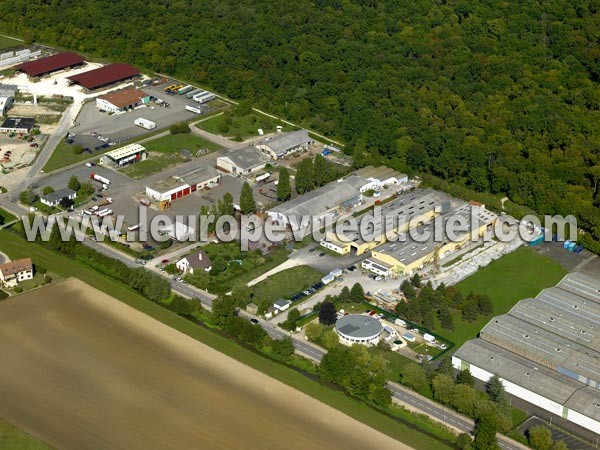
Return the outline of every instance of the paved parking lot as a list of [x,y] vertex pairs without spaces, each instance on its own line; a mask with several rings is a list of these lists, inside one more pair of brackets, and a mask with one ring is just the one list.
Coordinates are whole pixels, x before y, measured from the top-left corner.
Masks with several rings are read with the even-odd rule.
[[[158,129],[166,128],[176,123],[202,116],[185,110],[185,105],[199,106],[197,103],[183,95],[177,95],[171,96],[166,94],[163,89],[167,84],[158,86],[144,86],[139,88],[154,97],[164,100],[170,104],[168,108],[151,103],[150,107],[141,107],[132,111],[114,114],[102,113],[96,106],[95,100],[90,101],[84,105],[76,119],[77,125],[70,130],[75,134],[73,143],[92,149],[104,143],[89,134],[93,131],[117,143],[127,141],[147,134],[149,131],[133,124],[137,118],[145,118],[156,123]],[[212,111],[209,107],[205,106],[207,113]]]
[[594,445],[560,428],[549,424],[548,420],[543,420],[535,416],[532,416],[519,427],[519,431],[524,434],[532,427],[535,426],[542,425],[550,429],[553,440],[561,440],[565,442],[570,450],[592,450],[598,448],[597,445]]

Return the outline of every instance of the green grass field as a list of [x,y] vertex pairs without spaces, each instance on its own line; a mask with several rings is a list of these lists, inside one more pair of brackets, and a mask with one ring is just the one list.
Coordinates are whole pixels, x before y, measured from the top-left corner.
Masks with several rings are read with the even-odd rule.
[[258,283],[250,288],[250,292],[255,295],[252,297],[258,300],[254,301],[263,304],[270,304],[280,299],[288,299],[295,294],[311,286],[316,283],[323,277],[322,273],[307,266],[297,266],[277,273]]
[[23,42],[15,39],[3,36],[0,36],[0,49],[4,49],[21,45],[23,45]]
[[165,169],[170,166],[182,163],[187,160],[180,152],[186,150],[194,157],[198,150],[205,150],[209,152],[217,150],[221,147],[214,143],[191,134],[179,134],[163,136],[147,142],[143,144],[149,152],[149,156],[147,160],[126,167],[123,172],[132,178],[137,179],[141,179]]
[[293,131],[292,127],[262,114],[252,111],[251,113],[243,116],[232,115],[231,121],[226,130],[222,128],[227,116],[222,114],[200,122],[196,123],[196,126],[210,133],[224,136],[236,139],[245,139],[252,136],[258,136],[258,129],[261,128],[266,133],[276,132],[276,125],[283,126],[283,131]]
[[100,152],[90,156],[90,153],[75,154],[73,150],[74,145],[67,144],[64,140],[61,140],[46,164],[43,168],[44,172],[50,172],[77,162],[82,162],[93,156],[100,156]]
[[[558,262],[546,256],[538,254],[531,247],[521,247],[514,252],[501,258],[456,285],[457,289],[466,296],[471,292],[488,295],[492,300],[494,307],[494,316],[508,312],[519,300],[535,296],[543,289],[555,285],[567,272]],[[459,313],[454,316],[455,331],[447,331],[440,328],[435,331],[450,340],[459,346],[467,340],[474,338],[483,326],[490,320],[492,316],[480,317],[475,322],[469,323],[462,320]]]
[[218,150],[220,146],[212,142],[192,134],[184,134],[170,135],[157,138],[147,142],[144,145],[148,151],[168,153],[178,152],[182,150],[187,150],[193,153],[201,149],[207,149],[211,151]]
[[17,219],[17,217],[12,214],[4,209],[0,208],[0,225],[8,223]]
[[51,450],[53,449],[37,439],[6,422],[0,419],[0,448],[3,450]]
[[[74,260],[46,249],[36,244],[29,243],[9,231],[0,230],[0,249],[12,258],[29,257],[47,267],[53,267],[53,271],[64,277],[76,277],[165,324],[186,334],[245,364],[295,388],[394,438],[407,443],[417,450],[449,450],[451,447],[385,415],[379,413],[368,406],[349,397],[344,393],[322,385],[286,366],[279,364],[240,346],[233,341],[209,330],[205,329],[146,299],[121,283],[100,274]],[[21,446],[14,449],[25,450],[29,447]]]

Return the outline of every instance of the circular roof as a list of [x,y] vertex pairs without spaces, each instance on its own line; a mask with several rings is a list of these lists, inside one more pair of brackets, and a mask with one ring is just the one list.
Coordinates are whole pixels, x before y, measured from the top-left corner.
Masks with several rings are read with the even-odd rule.
[[377,337],[381,332],[383,328],[379,321],[376,319],[367,315],[350,314],[342,317],[336,323],[336,328],[339,333],[345,336],[357,339],[364,339]]

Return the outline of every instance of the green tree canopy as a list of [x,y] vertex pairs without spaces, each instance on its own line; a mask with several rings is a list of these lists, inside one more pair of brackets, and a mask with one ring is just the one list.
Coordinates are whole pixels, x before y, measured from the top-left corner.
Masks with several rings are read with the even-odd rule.
[[277,191],[276,190],[278,200],[285,201],[289,199],[291,195],[290,177],[288,169],[285,167],[281,167],[279,171],[279,176],[278,180]]
[[252,189],[248,182],[244,182],[242,186],[240,197],[240,207],[242,214],[250,214],[256,211],[256,204],[254,198]]

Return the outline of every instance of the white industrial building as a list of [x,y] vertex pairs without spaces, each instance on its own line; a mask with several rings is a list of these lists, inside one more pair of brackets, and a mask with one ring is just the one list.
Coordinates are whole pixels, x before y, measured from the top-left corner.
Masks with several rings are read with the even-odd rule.
[[125,89],[116,91],[100,96],[96,100],[96,105],[99,110],[115,113],[132,109],[141,104],[148,104],[150,101],[150,95],[138,89]]
[[347,314],[338,319],[335,325],[335,330],[339,336],[340,343],[347,345],[359,344],[366,345],[375,345],[379,342],[383,329],[379,320],[367,315],[351,314]]
[[267,154],[271,159],[276,160],[292,152],[299,150],[307,150],[313,140],[305,129],[296,131],[278,134],[272,137],[268,138],[256,145],[256,147]]
[[468,369],[473,376],[486,382],[495,374],[499,376],[507,392],[600,435],[600,335],[598,331],[600,320],[600,278],[581,273],[568,274],[556,287],[543,290],[536,298],[522,300],[514,306],[508,314],[495,317],[481,330],[480,337],[464,344],[452,357],[453,366],[459,370]]
[[158,202],[173,201],[184,197],[198,190],[211,188],[217,185],[221,178],[220,174],[213,166],[201,166],[188,170],[176,176],[158,182],[146,187],[146,195],[151,199]]
[[146,160],[147,154],[145,147],[139,144],[131,144],[106,153],[100,158],[100,163],[107,166],[120,167],[141,161]]
[[229,173],[246,176],[264,169],[268,161],[268,158],[258,150],[253,147],[247,147],[237,150],[233,150],[223,156],[217,157],[217,168]]

